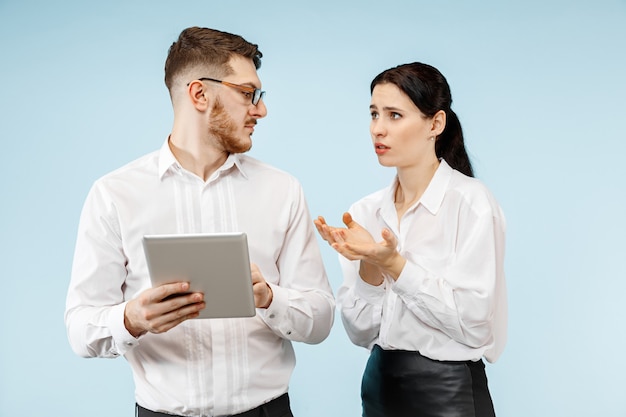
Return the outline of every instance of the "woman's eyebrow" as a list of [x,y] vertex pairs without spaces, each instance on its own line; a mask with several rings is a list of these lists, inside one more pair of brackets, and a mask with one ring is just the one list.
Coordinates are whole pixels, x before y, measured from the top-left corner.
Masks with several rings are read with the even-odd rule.
[[[383,106],[382,110],[385,111],[394,111],[398,112],[403,110],[401,109],[396,107],[390,106]],[[376,110],[378,109],[376,105],[373,104],[368,107],[371,109]]]

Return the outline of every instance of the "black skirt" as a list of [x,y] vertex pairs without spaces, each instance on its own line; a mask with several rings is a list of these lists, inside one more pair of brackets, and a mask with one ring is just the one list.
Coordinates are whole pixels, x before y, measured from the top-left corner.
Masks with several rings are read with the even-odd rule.
[[384,350],[375,344],[370,355],[362,380],[362,395],[363,417],[496,417],[488,387],[483,360],[477,362],[467,361],[436,361],[422,356],[419,352],[390,350]]

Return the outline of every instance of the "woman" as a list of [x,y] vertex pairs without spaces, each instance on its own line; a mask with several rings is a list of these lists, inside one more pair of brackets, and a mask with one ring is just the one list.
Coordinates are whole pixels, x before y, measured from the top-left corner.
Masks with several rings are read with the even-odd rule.
[[474,178],[458,118],[451,108],[452,99],[447,81],[436,68],[422,63],[411,63],[381,72],[371,83],[371,137],[380,165],[396,168],[397,176],[391,185],[358,201],[343,216],[344,227],[330,227],[322,216],[314,221],[319,233],[340,255],[345,280],[337,295],[344,326],[352,342],[372,350],[362,380],[363,417],[425,416],[446,416],[479,417],[495,415],[488,387],[482,357],[493,363],[503,350],[506,337],[506,296],[503,263],[504,255],[505,221],[497,202],[483,184]]

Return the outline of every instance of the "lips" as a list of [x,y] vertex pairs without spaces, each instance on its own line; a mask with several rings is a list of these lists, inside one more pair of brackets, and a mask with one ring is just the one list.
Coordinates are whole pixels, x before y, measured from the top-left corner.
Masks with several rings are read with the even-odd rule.
[[255,120],[250,120],[245,123],[244,127],[249,129],[252,131],[254,131],[255,125],[256,127],[257,121]]
[[387,152],[391,148],[381,143],[376,143],[374,144],[375,148],[375,151],[377,155],[381,155]]

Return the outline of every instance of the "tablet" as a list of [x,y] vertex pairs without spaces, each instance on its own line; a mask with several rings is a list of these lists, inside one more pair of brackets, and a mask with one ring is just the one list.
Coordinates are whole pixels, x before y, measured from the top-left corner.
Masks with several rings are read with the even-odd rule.
[[218,318],[251,317],[256,314],[253,295],[247,237],[245,233],[219,233],[213,234],[147,235],[142,239],[152,285],[156,286],[166,283],[185,281],[190,282],[190,292],[203,292],[206,305],[197,318]]

